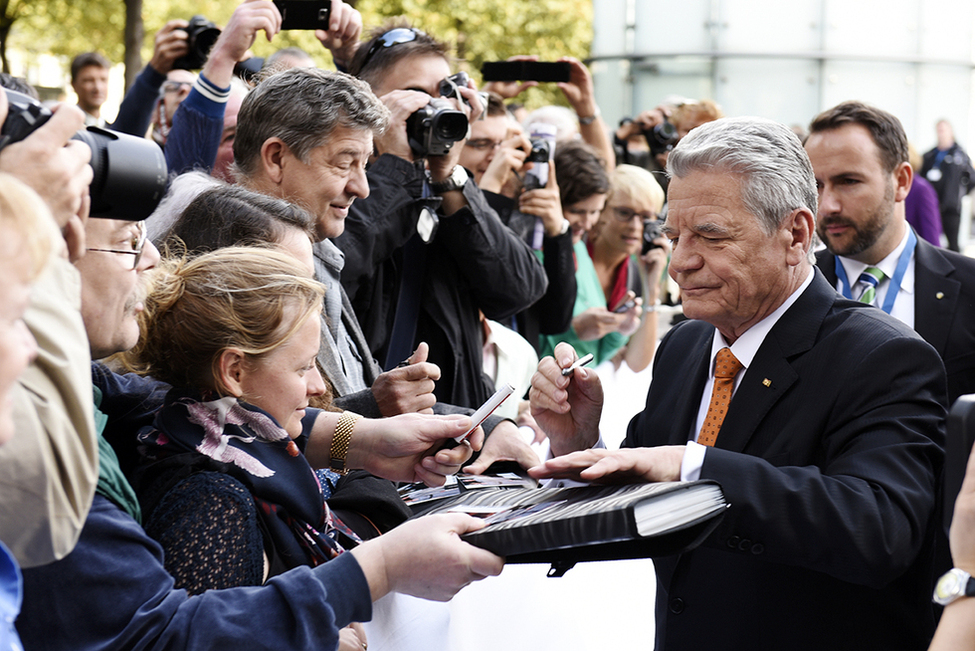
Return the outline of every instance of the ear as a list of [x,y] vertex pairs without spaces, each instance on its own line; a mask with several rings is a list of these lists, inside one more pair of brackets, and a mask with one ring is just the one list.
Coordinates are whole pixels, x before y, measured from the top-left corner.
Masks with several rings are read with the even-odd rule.
[[806,259],[813,245],[813,235],[815,231],[815,223],[813,214],[807,209],[800,208],[794,210],[786,219],[782,227],[784,238],[787,242],[787,261],[790,266],[796,266]]
[[241,397],[243,393],[243,379],[246,374],[244,353],[240,349],[234,348],[228,348],[221,352],[214,365],[215,385],[223,392],[236,397]]
[[905,200],[910,190],[913,180],[913,170],[908,162],[902,162],[893,172],[895,184],[895,202],[901,202]]
[[261,160],[261,166],[265,176],[276,185],[281,184],[284,176],[284,167],[287,163],[287,159],[292,156],[289,148],[280,138],[272,137],[265,141],[262,146],[260,154]]

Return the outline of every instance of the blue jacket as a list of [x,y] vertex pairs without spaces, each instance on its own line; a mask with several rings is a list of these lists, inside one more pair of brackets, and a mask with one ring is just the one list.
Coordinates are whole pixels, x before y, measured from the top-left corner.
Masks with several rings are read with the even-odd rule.
[[24,603],[16,625],[26,649],[64,650],[242,648],[250,650],[309,649],[336,649],[339,629],[354,621],[369,621],[372,609],[369,586],[353,555],[346,554],[315,568],[299,567],[271,579],[264,586],[213,590],[191,598],[182,590],[173,590],[173,580],[163,567],[162,550],[133,519],[104,497],[96,495],[78,544],[70,554],[60,561],[24,571]]

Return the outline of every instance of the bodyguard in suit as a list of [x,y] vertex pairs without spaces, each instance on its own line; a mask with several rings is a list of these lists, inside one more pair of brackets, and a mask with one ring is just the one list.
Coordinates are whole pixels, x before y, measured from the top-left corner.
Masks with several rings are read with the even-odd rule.
[[602,390],[595,372],[581,368],[564,378],[561,373],[577,356],[566,343],[540,363],[531,388],[532,414],[549,436],[553,458],[531,471],[534,476],[617,482],[711,479],[719,481],[731,506],[716,531],[697,549],[678,556],[657,559],[656,649],[925,649],[933,630],[930,594],[936,479],[942,467],[946,394],[943,365],[935,350],[896,318],[838,295],[811,262],[817,200],[813,170],[799,140],[784,125],[753,118],[718,120],[693,130],[669,155],[670,203],[664,230],[675,246],[669,272],[680,287],[687,320],[672,328],[658,348],[646,408],[631,421],[621,450],[598,449]]
[[975,392],[975,259],[935,247],[917,237],[905,220],[905,200],[914,176],[908,161],[907,137],[899,120],[889,113],[858,102],[846,102],[820,114],[813,120],[805,147],[813,165],[819,192],[818,234],[829,250],[817,253],[817,264],[829,282],[848,298],[872,303],[915,329],[941,356],[946,367],[949,405],[960,395]]

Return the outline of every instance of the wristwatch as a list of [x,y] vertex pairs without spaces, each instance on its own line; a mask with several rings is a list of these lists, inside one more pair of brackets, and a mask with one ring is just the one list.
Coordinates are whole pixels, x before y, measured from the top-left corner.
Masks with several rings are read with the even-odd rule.
[[951,603],[961,597],[970,597],[975,596],[975,579],[967,572],[957,568],[953,568],[940,577],[936,585],[933,596],[933,601],[938,604],[945,606]]
[[430,179],[429,183],[431,191],[435,194],[440,194],[451,191],[463,189],[469,178],[466,170],[460,165],[455,165],[449,176],[444,180],[439,182],[435,182]]

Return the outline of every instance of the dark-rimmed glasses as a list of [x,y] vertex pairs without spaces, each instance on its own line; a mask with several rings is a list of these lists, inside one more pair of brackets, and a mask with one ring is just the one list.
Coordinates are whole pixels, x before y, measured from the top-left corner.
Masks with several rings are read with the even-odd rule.
[[365,69],[372,56],[381,48],[388,48],[395,45],[414,41],[417,37],[418,31],[412,28],[395,28],[383,34],[375,39],[366,54],[360,67],[360,72]]
[[133,263],[131,269],[136,270],[142,256],[147,238],[147,232],[144,220],[137,223],[138,232],[130,241],[132,248],[131,250],[117,249],[88,248],[87,251],[92,252],[101,252],[128,255],[133,255]]
[[639,217],[641,221],[656,220],[657,218],[656,214],[649,212],[638,212],[626,207],[618,206],[614,206],[613,209],[616,220],[622,222],[629,222],[635,217]]

